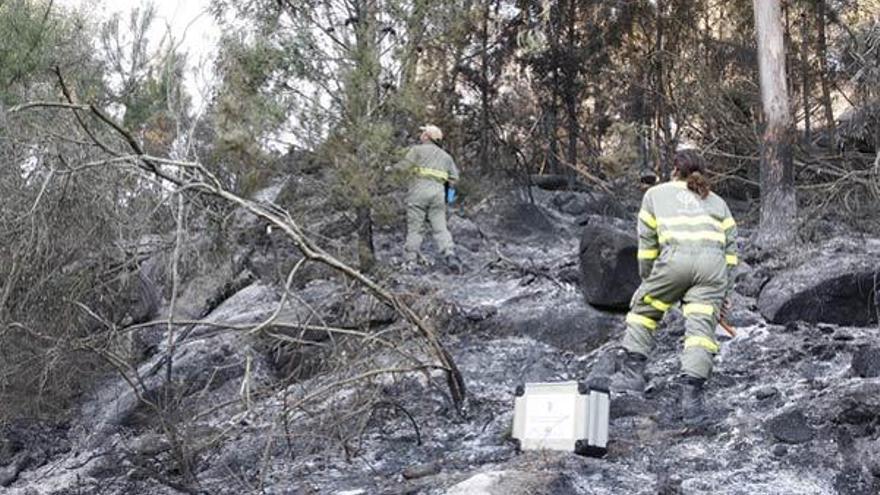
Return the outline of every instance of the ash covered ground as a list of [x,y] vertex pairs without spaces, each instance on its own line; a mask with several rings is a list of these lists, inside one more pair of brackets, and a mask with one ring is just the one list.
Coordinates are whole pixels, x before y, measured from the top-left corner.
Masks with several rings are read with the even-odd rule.
[[[464,414],[455,411],[444,389],[417,372],[378,378],[379,407],[359,412],[351,406],[360,386],[342,387],[303,410],[285,411],[289,397],[334,380],[325,373],[280,386],[277,378],[286,358],[261,348],[239,332],[214,332],[209,325],[194,325],[177,343],[174,376],[187,387],[186,404],[202,412],[177,432],[197,454],[191,455],[193,480],[172,469],[175,453],[166,428],[156,422],[128,381],[117,375],[107,376],[86,396],[69,422],[8,424],[0,450],[0,484],[12,495],[213,493],[218,494],[704,494],[868,494],[880,492],[880,344],[877,337],[875,274],[879,241],[851,235],[822,242],[786,259],[763,257],[745,248],[731,323],[739,330],[735,339],[726,336],[705,396],[713,419],[698,428],[685,428],[677,417],[675,378],[683,331],[681,314],[674,310],[667,316],[648,368],[650,386],[644,397],[613,397],[609,452],[601,459],[546,452],[518,453],[510,437],[514,388],[527,381],[583,380],[600,359],[612,352],[623,331],[623,310],[588,306],[583,295],[586,274],[580,270],[581,236],[585,224],[615,234],[634,229],[634,208],[599,193],[533,190],[534,204],[524,199],[490,199],[451,214],[450,227],[466,270],[454,275],[437,265],[396,273],[403,233],[398,225],[377,232],[377,254],[394,291],[410,293],[412,300],[430,299],[441,338],[465,378],[469,396]],[[195,275],[183,292],[181,307],[208,321],[239,325],[255,324],[276,310],[284,289],[274,270],[296,256],[275,234],[266,234],[257,248],[244,241],[234,266]],[[296,295],[281,311],[291,322],[309,319],[309,308],[324,308],[337,325],[354,328],[365,323],[378,334],[401,323],[399,318],[349,290],[331,274],[317,269],[291,288]],[[136,367],[150,400],[162,397],[167,340],[161,329],[153,330],[150,350]],[[315,433],[318,426],[350,408],[353,415],[370,415],[346,442]],[[313,229],[329,235],[340,218],[329,214]],[[629,281],[609,277],[598,290],[625,290]],[[266,227],[242,215],[242,232],[263,232]],[[245,380],[254,393],[241,405]],[[223,295],[205,303],[208,288]],[[393,366],[398,358],[392,353],[379,357]],[[741,245],[748,246],[750,230],[743,228]],[[265,191],[271,200],[280,190]]]

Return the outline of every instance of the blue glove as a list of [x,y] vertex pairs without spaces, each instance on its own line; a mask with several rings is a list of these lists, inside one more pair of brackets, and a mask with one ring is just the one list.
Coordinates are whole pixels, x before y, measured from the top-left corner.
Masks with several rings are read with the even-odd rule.
[[456,196],[456,190],[455,188],[451,186],[447,188],[446,195],[446,201],[449,205],[450,204],[454,203]]

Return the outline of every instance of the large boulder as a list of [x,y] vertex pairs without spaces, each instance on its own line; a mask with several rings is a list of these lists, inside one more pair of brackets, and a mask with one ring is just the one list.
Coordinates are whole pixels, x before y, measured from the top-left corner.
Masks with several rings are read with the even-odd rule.
[[[172,383],[181,387],[174,391],[184,397],[197,393],[206,394],[233,380],[240,380],[246,372],[249,351],[251,344],[244,332],[230,332],[225,328],[257,324],[273,314],[278,304],[278,294],[270,288],[259,284],[252,284],[225,300],[205,317],[207,323],[194,325],[178,331],[174,349]],[[168,342],[161,342],[157,354],[138,366],[135,385],[124,379],[110,379],[96,389],[83,406],[84,427],[94,434],[94,439],[99,442],[120,426],[141,426],[150,422],[153,414],[145,400],[157,400],[169,385],[166,379]],[[309,317],[308,309],[290,302],[277,316],[276,323],[297,323]],[[250,368],[250,380],[258,385],[269,381],[268,367],[257,354]]]
[[765,318],[772,323],[783,324],[795,321],[818,322],[858,326],[866,326],[877,322],[877,289],[880,284],[880,241],[874,240],[857,242],[853,240],[841,240],[824,245],[806,254],[802,263],[775,275],[762,289],[758,298],[758,309]]
[[585,220],[580,242],[579,255],[581,274],[581,289],[587,302],[595,307],[623,310],[628,309],[633,294],[640,283],[637,260],[637,239],[634,234],[634,226],[626,222],[600,216],[588,216]]

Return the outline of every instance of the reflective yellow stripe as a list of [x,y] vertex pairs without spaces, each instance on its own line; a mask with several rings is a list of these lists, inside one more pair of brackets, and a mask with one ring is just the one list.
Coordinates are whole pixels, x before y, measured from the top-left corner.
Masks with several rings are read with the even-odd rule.
[[683,305],[683,312],[685,316],[690,316],[688,315],[694,314],[713,315],[714,311],[714,307],[710,304],[698,303],[688,303]]
[[638,217],[648,226],[652,229],[657,229],[657,221],[655,217],[645,210],[640,210]]
[[639,249],[637,253],[637,259],[647,259],[645,260],[656,259],[659,255],[659,249]]
[[738,263],[738,256],[735,254],[727,254],[725,255],[726,263],[729,265],[737,265]]
[[684,344],[684,348],[697,347],[703,348],[713,353],[717,353],[720,349],[717,343],[707,337],[703,336],[689,336],[685,338]]
[[721,228],[726,231],[727,230],[731,228],[736,226],[736,224],[735,220],[731,217],[732,218],[728,218],[721,222]]
[[421,176],[437,179],[444,181],[448,180],[449,175],[448,172],[443,171],[435,169],[423,167],[416,167],[416,173]]
[[676,232],[665,232],[659,235],[657,240],[662,244],[671,239],[682,241],[702,241],[700,240],[716,241],[722,243],[726,243],[726,238],[724,234],[719,232],[702,231],[692,232],[674,231]]
[[658,310],[664,312],[668,311],[671,306],[671,304],[661,301],[647,294],[643,299],[643,301]]
[[633,313],[628,313],[626,317],[626,322],[631,324],[640,325],[648,329],[653,330],[657,328],[658,324],[657,322],[649,318]]
[[665,226],[688,225],[695,225],[710,224],[720,229],[722,228],[723,224],[717,220],[707,215],[698,215],[696,216],[686,216],[666,217],[658,218],[657,220],[660,225]]

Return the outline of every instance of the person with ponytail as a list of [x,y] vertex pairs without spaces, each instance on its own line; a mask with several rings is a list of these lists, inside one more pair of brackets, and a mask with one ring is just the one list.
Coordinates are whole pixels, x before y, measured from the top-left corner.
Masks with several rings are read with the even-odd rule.
[[672,181],[651,187],[644,195],[637,225],[639,240],[637,259],[642,282],[633,297],[630,311],[626,317],[626,331],[622,344],[624,354],[611,383],[614,392],[641,391],[645,388],[644,368],[659,325],[665,313],[681,301],[685,321],[685,334],[681,356],[681,408],[684,419],[689,422],[699,421],[703,416],[702,389],[712,370],[713,356],[719,352],[719,344],[715,336],[715,329],[719,319],[729,306],[728,300],[733,284],[732,269],[737,263],[736,224],[725,201],[711,191],[703,160],[697,150],[688,149],[676,152]]

